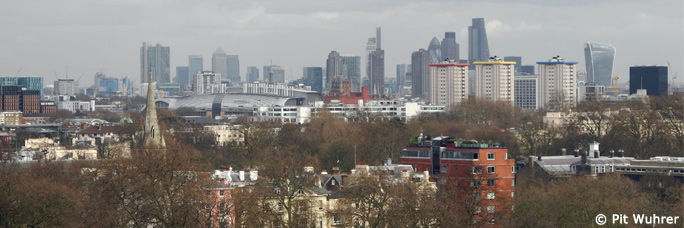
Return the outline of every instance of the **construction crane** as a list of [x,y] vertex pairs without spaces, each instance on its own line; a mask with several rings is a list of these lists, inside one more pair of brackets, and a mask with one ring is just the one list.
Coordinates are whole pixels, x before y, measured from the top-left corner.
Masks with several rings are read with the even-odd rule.
[[612,77],[613,83],[614,84],[610,87],[608,88],[614,90],[614,96],[617,97],[619,92],[619,88],[618,81],[619,83],[619,78],[617,75]]

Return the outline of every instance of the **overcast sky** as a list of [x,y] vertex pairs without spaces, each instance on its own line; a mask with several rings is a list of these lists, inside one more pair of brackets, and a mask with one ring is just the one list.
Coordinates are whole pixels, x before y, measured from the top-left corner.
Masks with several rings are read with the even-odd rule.
[[217,47],[240,57],[242,81],[248,66],[258,66],[259,70],[271,60],[285,69],[288,80],[302,77],[302,67],[313,66],[324,67],[328,52],[335,50],[343,54],[363,55],[367,38],[375,36],[375,27],[382,26],[382,44],[385,51],[386,79],[395,77],[396,64],[409,63],[411,52],[427,47],[431,39],[436,36],[441,40],[447,31],[456,31],[462,60],[467,58],[467,27],[475,17],[485,18],[491,55],[504,56],[514,55],[523,57],[523,64],[528,65],[559,55],[570,61],[579,61],[579,69],[584,71],[583,43],[590,41],[611,44],[617,48],[614,72],[624,84],[629,77],[629,65],[667,65],[670,61],[672,75],[677,72],[677,83],[684,83],[684,0],[583,0],[561,1],[535,0],[513,1],[495,0],[474,1],[452,0],[415,1],[401,0],[278,0],[256,1],[220,0],[203,1],[173,0],[0,0],[0,76],[44,76],[46,86],[55,80],[55,72],[63,79],[68,64],[69,78],[81,78],[81,87],[92,86],[95,69],[102,69],[106,75],[116,77],[128,76],[138,82],[140,77],[140,47],[144,41],[171,47],[171,77],[175,77],[175,66],[188,65],[188,55],[197,54],[204,55],[204,68],[211,70],[211,54]]

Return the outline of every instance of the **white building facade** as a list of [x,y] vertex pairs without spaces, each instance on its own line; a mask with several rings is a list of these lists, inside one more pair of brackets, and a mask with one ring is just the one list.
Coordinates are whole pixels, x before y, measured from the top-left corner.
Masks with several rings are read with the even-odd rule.
[[575,107],[577,99],[576,66],[578,62],[568,62],[564,59],[558,56],[557,56],[545,62],[537,62],[538,66],[538,72],[539,76],[538,81],[538,108],[547,108],[553,110],[558,110]]
[[431,104],[436,105],[446,106],[458,103],[468,98],[468,68],[469,64],[465,64],[450,62],[443,62],[436,64],[429,64],[429,75],[426,88],[427,98],[426,98]]
[[514,69],[516,62],[508,61],[503,61],[502,59],[495,56],[490,58],[488,62],[472,62],[475,66],[475,97],[476,97],[492,101],[501,101],[514,104],[515,91],[514,78],[515,71]]
[[193,75],[193,91],[197,94],[207,94],[220,93],[222,90],[221,85],[221,74],[210,71],[202,71]]

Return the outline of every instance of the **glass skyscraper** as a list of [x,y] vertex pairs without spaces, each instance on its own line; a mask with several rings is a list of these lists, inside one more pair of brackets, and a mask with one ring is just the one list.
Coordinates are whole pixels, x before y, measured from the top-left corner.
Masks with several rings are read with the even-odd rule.
[[177,66],[176,69],[176,75],[175,82],[179,84],[183,90],[187,89],[187,88],[191,87],[191,81],[190,77],[189,68],[188,66]]
[[157,44],[154,46],[149,45],[144,41],[141,50],[141,73],[140,75],[141,79],[140,83],[147,83],[148,75],[151,71],[152,77],[154,82],[166,83],[171,81],[170,74],[170,47]]
[[351,86],[352,92],[361,92],[361,78],[360,67],[361,69],[360,60],[361,62],[360,56],[356,55],[341,55],[343,68],[343,75],[346,75],[349,81]]
[[616,48],[605,44],[591,42],[587,42],[584,47],[585,55],[587,78],[587,82],[594,82],[601,85],[607,86],[611,86],[612,72],[614,61]]
[[227,55],[227,63],[226,61],[227,67],[227,75],[222,77],[224,78],[222,79],[227,79],[231,80],[232,83],[237,83],[241,81],[240,72],[239,56],[237,55]]
[[[212,71],[216,73],[222,75],[220,76],[226,78],[226,75],[228,75],[228,68],[227,61],[228,57],[224,51],[219,47],[213,52],[212,57]],[[190,75],[194,75],[198,72],[191,72]]]
[[474,69],[474,65],[472,63],[476,61],[487,61],[490,56],[487,37],[486,33],[485,22],[483,18],[472,18],[472,25],[468,27],[469,43],[468,51],[469,55],[468,56],[470,65],[470,69]]
[[437,37],[433,37],[428,47],[429,57],[430,55],[429,63],[431,64],[436,63],[440,63],[442,54],[441,53],[441,46],[439,41]]
[[459,54],[459,45],[456,41],[455,36],[455,32],[446,32],[444,38],[441,43],[441,59],[443,60],[449,58],[447,59],[453,60],[458,63],[460,57]]
[[253,66],[249,66],[247,69],[247,73],[246,77],[247,83],[254,83],[254,82],[259,80],[259,70],[257,67]]
[[630,94],[636,94],[638,89],[646,89],[647,95],[656,96],[668,96],[668,67],[664,66],[631,66],[630,69],[630,78],[629,83],[630,87]]
[[322,92],[323,90],[323,71],[322,67],[304,67],[303,70],[304,75],[303,80],[305,85],[307,86],[311,86],[311,90],[313,91]]

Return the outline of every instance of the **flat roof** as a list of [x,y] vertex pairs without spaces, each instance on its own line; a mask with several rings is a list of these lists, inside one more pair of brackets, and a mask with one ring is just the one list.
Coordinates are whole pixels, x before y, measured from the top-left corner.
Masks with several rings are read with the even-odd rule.
[[517,63],[514,61],[491,61],[493,62],[485,61],[480,61],[478,62],[473,62],[473,64],[478,65],[488,65],[505,64],[509,64],[513,65]]
[[463,63],[439,63],[435,64],[428,64],[428,66],[468,66],[471,64]]
[[544,62],[535,62],[538,64],[578,64],[578,62],[566,62],[568,61],[562,62],[546,61]]

